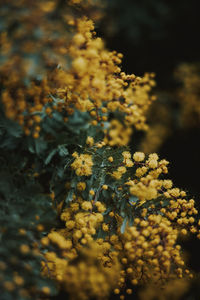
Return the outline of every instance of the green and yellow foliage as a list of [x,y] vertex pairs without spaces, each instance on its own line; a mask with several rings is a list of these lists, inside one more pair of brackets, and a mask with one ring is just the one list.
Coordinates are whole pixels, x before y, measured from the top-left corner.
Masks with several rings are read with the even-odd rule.
[[[185,191],[175,187],[167,176],[169,162],[164,159],[160,159],[156,153],[146,154],[142,152],[130,150],[129,143],[134,131],[148,131],[147,112],[156,98],[151,89],[155,86],[154,73],[146,74],[142,77],[125,74],[120,68],[123,54],[107,50],[102,39],[96,36],[94,21],[100,17],[95,1],[25,1],[5,1],[2,5],[2,29],[1,38],[2,46],[0,71],[1,77],[0,128],[0,159],[1,163],[0,178],[0,232],[1,236],[0,259],[0,277],[1,299],[49,299],[63,289],[71,299],[108,299],[113,292],[121,299],[135,291],[135,286],[144,286],[153,299],[155,289],[163,288],[162,299],[166,299],[171,291],[169,287],[172,281],[175,287],[186,286],[194,275],[187,267],[183,257],[183,251],[179,243],[180,238],[191,233],[200,238],[200,224],[194,200],[189,197]],[[140,299],[146,299],[143,291]]]

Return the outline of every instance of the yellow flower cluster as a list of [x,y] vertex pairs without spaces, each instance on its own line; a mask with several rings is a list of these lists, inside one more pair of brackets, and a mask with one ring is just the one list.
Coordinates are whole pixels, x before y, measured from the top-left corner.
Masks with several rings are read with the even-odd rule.
[[[33,80],[34,74],[27,77],[33,66],[22,63],[22,57],[10,55],[12,44],[5,32],[0,36],[3,43],[3,55],[10,57],[0,68],[1,82],[3,86],[2,99],[7,117],[18,121],[24,128],[25,134],[32,134],[34,138],[39,137],[41,114],[51,117],[54,110],[62,113],[64,122],[76,110],[88,113],[92,126],[101,125],[104,136],[98,142],[92,132],[86,139],[83,153],[72,153],[73,160],[68,171],[73,170],[77,176],[86,176],[86,179],[75,177],[73,184],[74,193],[71,202],[65,205],[63,199],[57,207],[57,211],[63,224],[63,229],[54,229],[41,239],[43,254],[42,270],[43,274],[55,280],[61,288],[65,289],[72,299],[108,299],[112,291],[117,295],[125,291],[128,295],[132,293],[132,289],[126,289],[127,279],[132,285],[164,283],[175,278],[192,277],[190,271],[184,267],[181,248],[176,242],[180,234],[185,235],[189,231],[196,234],[200,238],[200,221],[197,225],[195,218],[198,212],[193,199],[186,200],[186,192],[174,187],[171,180],[159,178],[168,172],[168,160],[160,160],[156,153],[149,154],[146,158],[144,152],[136,152],[132,155],[129,151],[122,150],[120,163],[115,163],[115,153],[108,157],[99,168],[101,174],[100,178],[92,178],[95,163],[93,159],[100,148],[123,146],[128,144],[134,127],[139,130],[147,130],[146,115],[150,106],[156,98],[149,94],[155,85],[154,74],[146,74],[141,78],[134,75],[127,75],[121,71],[122,54],[107,51],[101,38],[96,38],[93,21],[86,17],[77,19],[69,13],[74,4],[85,7],[93,2],[89,0],[69,0],[69,12],[63,10],[62,21],[70,28],[70,32],[64,38],[62,28],[60,37],[50,41],[45,37],[53,32],[53,26],[59,32],[59,22],[53,22],[48,29],[48,15],[56,8],[57,0],[36,2],[33,6],[33,16],[43,20],[41,28],[46,34],[39,44],[45,50],[43,54],[45,67],[41,73],[41,80]],[[6,289],[12,291],[14,286],[23,286],[23,279],[15,272],[13,282],[5,282]],[[200,83],[196,76],[184,79],[188,91]],[[22,43],[20,52],[32,54],[33,45],[31,41]],[[20,248],[21,254],[28,255],[32,248],[23,243]],[[35,25],[25,17],[24,23],[31,32]],[[49,288],[45,286],[41,289],[44,295],[50,294]],[[52,44],[51,50],[55,51],[53,57],[49,53],[48,43]],[[39,223],[36,230],[43,232],[45,227]],[[16,32],[16,36],[24,40],[24,33]],[[197,112],[197,97],[193,96],[193,102]],[[92,179],[99,183],[99,187],[92,186]],[[71,182],[67,182],[65,186],[69,193]],[[51,196],[55,206],[55,196],[53,192]],[[13,7],[19,8],[21,1]],[[30,10],[29,3],[25,0],[26,5]],[[28,82],[23,82],[23,78],[28,78]],[[120,294],[120,299],[124,300],[124,295]],[[147,140],[153,136],[150,132]],[[158,140],[154,139],[154,144],[158,144]],[[0,262],[0,269],[5,267]],[[38,254],[38,248],[33,250]],[[60,101],[55,102],[56,96]],[[114,190],[110,196],[110,189]],[[137,200],[131,202],[132,197]],[[121,184],[123,177],[125,182]]]
[[115,287],[119,278],[120,268],[120,264],[116,256],[115,252],[111,252],[111,245],[102,239],[94,239],[94,237],[98,228],[107,226],[103,221],[103,217],[102,213],[106,210],[105,206],[100,202],[91,203],[90,201],[84,201],[80,198],[71,203],[69,207],[64,209],[61,215],[61,220],[65,222],[65,228],[58,231],[53,231],[41,240],[41,242],[45,247],[51,243],[55,244],[62,252],[59,256],[55,252],[49,251],[45,253],[45,260],[42,264],[44,274],[53,278],[66,289],[72,299],[90,299],[94,297],[97,299],[107,299],[112,291]]
[[199,90],[200,83],[199,66],[194,64],[181,64],[177,69],[175,73],[176,76],[178,80],[182,82],[183,86],[179,88],[178,92],[177,93],[177,97],[181,108],[180,115],[181,125],[185,127],[190,127],[199,126],[200,120],[200,100],[199,96],[200,88]]
[[[59,248],[64,250],[68,250],[72,248],[72,244],[71,240],[66,240],[62,235],[61,236],[58,232],[54,231],[48,234],[48,238],[52,243],[56,244]],[[45,243],[48,243],[46,238],[42,238],[44,239],[41,241],[45,246]]]
[[[158,155],[155,153],[149,155],[145,161],[145,154],[142,152],[135,152],[132,160],[131,153],[127,151],[122,152],[123,160],[122,164],[116,168],[110,175],[117,180],[121,179],[123,175],[130,171],[127,169],[134,166],[134,173],[131,171],[129,180],[124,183],[129,187],[130,194],[137,197],[138,201],[130,204],[134,206],[138,207],[151,200],[164,198],[167,204],[163,208],[163,201],[159,200],[160,211],[167,219],[176,223],[179,228],[186,226],[188,226],[189,231],[193,233],[197,233],[197,236],[200,237],[200,232],[198,226],[194,225],[196,216],[198,212],[196,208],[194,199],[186,199],[186,192],[174,187],[172,181],[168,179],[160,179],[159,177],[163,174],[168,174],[168,161],[159,159]],[[182,234],[187,234],[187,229],[182,229]],[[150,208],[155,209],[155,205],[150,205],[149,203]]]
[[69,4],[73,6],[76,5],[80,5],[85,8],[89,8],[95,6],[101,6],[101,2],[98,0],[93,1],[95,0],[69,0]]
[[156,299],[159,300],[166,300],[170,299],[177,300],[181,299],[186,292],[188,291],[189,285],[189,281],[185,278],[181,279],[176,279],[170,280],[165,284],[164,288],[157,285],[147,285],[146,288],[142,289],[139,293],[140,299],[143,300],[147,300],[145,299],[152,300]]
[[117,283],[118,277],[119,279],[120,266],[119,262],[113,257],[111,266],[107,266],[101,262],[101,257],[105,257],[102,252],[102,247],[96,242],[91,242],[87,248],[82,247],[78,252],[80,258],[77,260],[69,260],[65,258],[64,252],[62,257],[58,257],[54,252],[49,252],[45,255],[48,262],[48,267],[43,264],[43,272],[47,275],[49,270],[50,277],[55,278],[63,287],[67,292],[70,298],[74,300],[83,299],[85,300],[94,298],[97,299],[108,299],[111,292],[114,287]]
[[[109,217],[112,223],[116,221],[117,227],[116,232],[109,232],[109,223],[104,222],[105,205],[99,201],[85,201],[80,197],[72,201],[70,205],[63,210],[61,214],[61,219],[65,224],[65,228],[50,232],[47,237],[45,237],[40,241],[45,248],[52,243],[60,249],[58,253],[50,251],[45,253],[45,261],[42,263],[44,275],[55,279],[69,294],[72,299],[90,299],[94,297],[97,299],[107,299],[112,291],[116,294],[121,294],[120,299],[124,299],[124,292],[128,294],[132,294],[132,289],[126,289],[126,285],[127,279],[134,286],[140,284],[149,286],[155,284],[161,286],[166,285],[169,280],[173,281],[179,278],[192,278],[193,274],[186,268],[182,256],[181,246],[176,243],[180,232],[168,214],[160,215],[152,213],[147,213],[147,209],[142,209],[140,216],[135,218],[132,226],[127,225],[125,232],[121,233],[120,228],[123,219],[115,212],[110,212]],[[142,153],[135,153],[135,157],[140,160],[144,158]],[[123,153],[124,159],[130,159],[130,153],[126,151]],[[165,187],[172,187],[171,180],[165,180]],[[98,238],[97,235],[102,229],[104,233],[104,238]],[[171,189],[171,195],[178,196],[177,189]],[[173,202],[169,206],[169,211],[173,213]],[[188,201],[190,208],[192,210],[192,202]]]
[[[55,79],[61,87],[58,91],[59,97],[65,101],[63,105],[68,113],[72,113],[74,107],[82,111],[89,111],[93,119],[92,124],[96,125],[100,122],[104,123],[107,119],[107,113],[112,112],[119,111],[125,115],[124,126],[116,120],[111,121],[108,130],[105,130],[105,142],[111,145],[124,145],[128,143],[130,135],[132,131],[130,127],[133,125],[138,129],[147,129],[145,115],[150,105],[155,98],[149,96],[150,88],[155,85],[155,81],[153,80],[154,74],[145,74],[143,78],[137,77],[134,75],[127,75],[121,71],[120,66],[122,55],[115,52],[110,52],[105,49],[103,42],[100,38],[95,38],[94,26],[92,21],[84,18],[76,21],[76,33],[73,38],[71,44],[68,49],[68,53],[72,59],[72,68],[68,70],[58,70]],[[122,130],[126,133],[122,136]]]
[[131,158],[131,153],[129,151],[125,151],[123,152],[122,153],[123,159],[123,163],[124,163],[126,167],[132,167],[134,164]]
[[[32,4],[29,0],[15,1],[6,0],[2,4],[0,16],[5,27],[0,34],[1,63],[0,70],[0,82],[3,87],[3,91],[1,96],[6,116],[11,119],[18,121],[21,126],[24,127],[25,134],[29,135],[32,134],[35,138],[39,137],[41,117],[42,112],[45,112],[47,116],[51,116],[53,110],[61,111],[62,107],[61,102],[53,105],[50,95],[56,94],[56,89],[62,87],[55,84],[59,82],[56,74],[56,70],[59,65],[66,65],[68,52],[68,48],[71,37],[71,33],[65,28],[75,23],[73,15],[77,4],[79,10],[82,6],[85,8],[98,6],[98,1],[86,0],[74,1],[63,3],[61,8],[58,0],[44,1],[36,1]],[[89,14],[91,18],[96,19],[97,14],[91,9]],[[54,18],[50,17],[56,9],[56,14]],[[10,35],[10,28],[13,29]],[[16,24],[15,28],[11,24]]]
[[[38,85],[33,82],[27,87],[20,87],[21,85],[19,74],[16,73],[20,71],[17,68],[17,72],[13,71],[11,77],[8,70],[3,74],[9,75],[5,79],[4,85],[7,85],[7,89],[2,92],[2,102],[4,105],[6,116],[9,118],[17,120],[24,128],[24,132],[28,135],[32,133],[33,137],[36,138],[39,136],[40,128],[41,117],[40,115],[42,111],[46,104],[51,102],[51,99],[47,97],[51,90],[49,83],[47,79],[43,79]],[[48,105],[45,110],[47,115],[51,116],[52,109]],[[28,117],[24,115],[25,110],[29,114]],[[29,103],[26,99],[29,98],[33,100]],[[20,63],[16,61],[16,66]],[[14,68],[13,64],[11,68]]]
[[[0,34],[1,48],[1,61],[0,72],[3,91],[1,96],[6,116],[19,122],[24,128],[26,135],[32,134],[36,138],[39,136],[41,116],[41,111],[46,110],[46,115],[51,115],[52,109],[46,104],[51,102],[49,96],[53,91],[55,86],[52,81],[51,71],[46,71],[55,68],[58,63],[65,60],[63,58],[66,53],[66,45],[69,39],[69,34],[65,32],[63,24],[67,25],[67,6],[63,7],[63,10],[57,10],[57,18],[53,19],[49,17],[58,5],[58,0],[46,1],[36,1],[32,4],[29,0],[15,1],[6,0],[1,5],[0,17],[4,25],[4,31]],[[12,24],[16,24],[13,28]]]
[[93,137],[88,136],[86,142],[86,144],[90,146],[91,148],[94,144],[94,140]]
[[113,171],[112,176],[114,178],[118,180],[119,179],[121,179],[122,175],[126,173],[127,170],[125,166],[120,166],[116,169],[118,170]]
[[76,173],[76,175],[81,176],[88,176],[92,174],[92,165],[93,167],[92,155],[86,154],[80,154],[79,156],[77,152],[75,152],[71,155],[76,158],[75,159],[73,163],[71,165],[72,169],[74,169]]
[[131,127],[128,126],[128,127],[119,122],[117,119],[112,119],[114,120],[111,120],[109,125],[109,129],[105,129],[104,132],[105,136],[103,142],[104,140],[104,143],[112,147],[113,146],[124,146],[128,144],[130,140],[131,135],[133,131]]
[[[185,235],[189,232],[194,233],[200,238],[200,221],[197,225],[196,216],[198,212],[194,205],[194,199],[187,200],[185,192],[173,186],[172,180],[166,179],[160,179],[159,176],[168,172],[167,160],[160,160],[155,152],[147,156],[142,152],[136,152],[132,155],[129,151],[122,151],[120,165],[116,165],[114,157],[110,156],[107,159],[109,163],[107,174],[117,180],[130,173],[124,187],[119,185],[117,189],[127,195],[127,208],[132,209],[132,221],[127,221],[123,233],[121,229],[123,225],[124,219],[120,214],[116,204],[116,193],[112,194],[110,198],[112,209],[107,211],[103,192],[110,188],[106,182],[99,187],[99,192],[92,188],[88,190],[89,184],[88,179],[76,183],[77,191],[73,195],[73,201],[62,210],[60,215],[61,221],[65,224],[62,229],[54,230],[40,241],[45,249],[54,244],[54,252],[51,247],[45,254],[45,260],[43,264],[44,275],[52,278],[69,293],[72,299],[89,299],[93,297],[97,299],[107,299],[112,292],[119,295],[120,299],[125,299],[125,294],[130,295],[133,289],[125,287],[128,281],[133,286],[138,285],[166,287],[167,296],[167,282],[179,279],[188,280],[194,276],[186,267],[183,259],[181,246],[176,243],[180,235]],[[79,154],[75,152],[72,156],[76,158],[70,166],[76,171],[78,176],[86,175],[85,162],[92,161],[92,155],[84,154]],[[84,200],[87,193],[92,201]],[[136,198],[136,202],[131,202],[131,195]],[[89,136],[88,145],[93,140]],[[95,147],[91,151],[96,151]]]
[[[93,203],[89,201],[83,201],[80,197],[77,201],[72,203],[69,208],[64,209],[61,215],[61,220],[65,222],[65,230],[62,232],[66,235],[64,236],[68,235],[73,238],[73,240],[77,247],[79,242],[84,245],[93,240],[92,236],[96,234],[96,230],[99,228],[103,221],[103,216],[102,214],[106,209],[102,203],[97,201]],[[98,211],[94,212],[94,210],[95,209]]]
[[[145,115],[154,98],[149,96],[150,89],[155,85],[154,74],[145,74],[143,78],[137,77],[134,75],[126,75],[119,67],[123,55],[107,51],[102,40],[95,37],[94,26],[92,21],[85,18],[69,20],[66,16],[66,22],[74,28],[74,35],[71,39],[67,34],[65,39],[61,40],[62,53],[65,54],[72,60],[71,67],[65,67],[65,60],[59,60],[60,68],[54,69],[43,74],[43,80],[36,82],[30,79],[30,84],[24,85],[21,81],[27,74],[27,64],[21,64],[21,57],[13,57],[1,67],[2,82],[5,87],[2,97],[7,117],[17,120],[25,129],[26,134],[32,133],[36,139],[39,135],[40,128],[38,124],[41,120],[41,112],[46,112],[50,117],[53,110],[64,111],[65,115],[64,119],[68,120],[66,114],[72,114],[75,108],[82,111],[86,111],[90,113],[92,120],[92,124],[96,125],[100,122],[103,126],[107,118],[109,112],[120,111],[124,116],[124,125],[116,120],[111,121],[108,129],[105,130],[105,142],[110,145],[127,145],[132,131],[132,124],[138,129],[146,130],[147,128]],[[57,95],[62,101],[52,105],[52,100],[49,96],[50,94]],[[31,130],[34,125],[34,131]]]
[[135,218],[133,226],[128,227],[125,233],[120,238],[122,245],[122,256],[121,261],[126,267],[126,273],[132,284],[155,282],[165,280],[175,275],[182,279],[183,274],[189,274],[187,269],[183,270],[184,263],[180,253],[180,246],[176,244],[178,233],[177,229],[174,229],[170,221],[160,215],[150,214],[147,219],[141,218]]
[[137,196],[140,201],[140,204],[143,204],[145,201],[155,199],[160,196],[163,192],[162,193],[162,188],[165,181],[158,179],[158,178],[163,172],[165,175],[168,171],[167,166],[168,162],[165,160],[158,161],[158,155],[155,153],[149,155],[148,159],[144,162],[142,162],[146,156],[141,152],[137,152],[133,154],[134,164],[137,166],[135,174],[137,179],[130,180],[125,183],[130,186],[130,193],[135,196]]

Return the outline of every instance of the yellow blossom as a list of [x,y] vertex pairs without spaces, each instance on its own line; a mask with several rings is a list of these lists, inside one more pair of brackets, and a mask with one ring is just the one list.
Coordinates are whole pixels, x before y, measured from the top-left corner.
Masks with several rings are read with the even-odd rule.
[[140,152],[135,152],[133,156],[133,159],[137,162],[139,162],[143,161],[145,157],[144,153]]
[[93,167],[92,155],[86,154],[81,154],[77,156],[74,161],[71,165],[71,166],[75,171],[78,176],[84,176],[82,175],[89,176],[92,174],[92,165]]

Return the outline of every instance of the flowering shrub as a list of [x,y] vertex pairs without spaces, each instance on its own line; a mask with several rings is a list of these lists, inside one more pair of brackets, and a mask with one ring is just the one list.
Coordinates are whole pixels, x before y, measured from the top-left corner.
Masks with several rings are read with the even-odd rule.
[[[0,146],[2,167],[0,173],[0,227],[2,246],[0,250],[0,283],[3,299],[47,299],[64,289],[71,299],[107,299],[114,292],[121,300],[134,291],[134,286],[157,286],[168,289],[168,282],[187,282],[193,275],[186,265],[182,253],[182,249],[178,242],[179,237],[192,233],[200,238],[198,215],[194,200],[189,198],[186,192],[173,186],[172,181],[166,177],[169,162],[159,158],[156,153],[147,154],[130,149],[129,144],[132,132],[138,130],[148,131],[146,115],[150,106],[156,99],[151,90],[155,85],[154,74],[146,74],[142,77],[124,74],[120,67],[122,54],[108,51],[101,38],[96,37],[93,21],[86,16],[81,16],[82,11],[90,12],[90,18],[95,15],[92,1],[78,1],[60,2],[55,0],[38,2],[20,1],[16,4],[6,0],[2,7],[4,33],[0,36],[3,40],[1,61]],[[19,26],[17,30],[12,29],[13,23],[8,14],[13,8],[17,8],[16,22]],[[38,49],[32,49],[31,43],[34,37],[43,50],[42,59]],[[39,66],[30,64],[36,62],[36,57],[43,62]],[[62,20],[67,27],[67,33],[63,34]],[[38,25],[33,17],[39,14]],[[54,14],[59,17],[60,12],[63,19],[53,18]],[[19,22],[21,17],[24,23],[21,28]],[[33,14],[27,18],[27,11]],[[26,38],[30,30],[30,40]],[[50,33],[50,41],[46,36]]]

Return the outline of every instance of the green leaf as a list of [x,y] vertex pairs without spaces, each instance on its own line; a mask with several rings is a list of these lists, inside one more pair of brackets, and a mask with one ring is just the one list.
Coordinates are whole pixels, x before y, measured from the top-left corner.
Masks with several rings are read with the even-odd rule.
[[59,145],[58,148],[59,155],[62,157],[65,156],[67,156],[69,153],[68,149],[64,146],[66,145]]
[[129,218],[125,217],[122,224],[120,228],[121,233],[123,234],[125,231],[128,219]]
[[48,165],[55,154],[56,154],[57,150],[58,149],[53,149],[49,154],[45,160],[44,164],[45,162],[45,165]]
[[28,149],[31,153],[35,153],[35,149],[34,140],[31,136],[28,136],[27,139],[27,143]]
[[17,123],[13,121],[5,119],[6,120],[1,121],[1,122],[0,126],[5,128],[8,133],[9,134],[14,137],[18,138],[22,136],[23,132],[21,126]]
[[66,199],[65,198],[65,203],[67,203],[71,202],[73,198],[74,191],[72,188],[68,193]]
[[129,203],[132,205],[138,202],[139,201],[138,197],[131,195],[129,199]]
[[39,139],[35,139],[35,145],[36,153],[39,155],[46,150],[47,146],[47,144],[45,140],[41,137],[37,138]]

